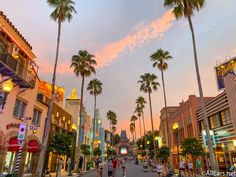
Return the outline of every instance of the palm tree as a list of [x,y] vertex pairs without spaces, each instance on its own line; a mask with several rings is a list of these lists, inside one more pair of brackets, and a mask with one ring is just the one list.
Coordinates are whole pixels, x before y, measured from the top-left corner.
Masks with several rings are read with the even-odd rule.
[[[155,139],[154,134],[154,129],[153,118],[152,109],[151,94],[152,92],[157,90],[159,85],[159,83],[155,80],[157,80],[157,76],[154,74],[149,73],[145,73],[145,74],[140,76],[140,80],[137,82],[140,83],[140,91],[141,91],[148,94],[149,100],[150,112],[151,118],[151,122],[152,130],[153,140]],[[154,151],[154,158],[156,161],[156,145],[155,141],[153,141]]]
[[[161,71],[162,81],[164,96],[165,115],[165,121],[166,125],[168,125],[167,110],[167,104],[166,93],[165,86],[164,75],[164,71],[168,69],[168,65],[167,61],[171,59],[172,59],[172,57],[169,53],[168,51],[164,51],[163,49],[158,49],[157,51],[150,56],[151,60],[153,63],[153,67],[159,69]],[[168,146],[171,147],[171,142],[170,138],[171,134],[170,135],[170,130],[169,128],[165,126],[167,128],[168,140]],[[172,156],[170,156],[170,163],[172,167],[173,165],[173,163]],[[163,122],[160,122],[160,124],[163,124]],[[170,151],[170,148],[169,149]]]
[[142,110],[141,109],[139,106],[136,106],[134,113],[136,113],[138,117],[139,121],[140,137],[141,141],[142,144],[142,134],[141,121]]
[[[147,103],[144,97],[141,96],[137,98],[136,101],[137,106],[141,109],[141,111],[143,122],[144,137],[144,139],[145,141],[143,142],[146,142],[146,130],[145,126],[144,113],[145,104]],[[146,143],[143,144],[145,144],[145,149],[146,147]]]
[[[106,117],[108,118],[106,119],[110,121],[110,132],[114,133],[116,131],[116,127],[115,127],[117,124],[117,118],[116,113],[112,111],[108,111]],[[113,143],[113,134],[111,138],[112,139],[111,142],[111,146]]]
[[130,131],[133,137],[133,145],[134,143],[134,134],[135,128],[135,124],[136,123],[132,122],[130,124]]
[[211,139],[209,128],[208,118],[207,117],[206,110],[203,93],[199,68],[198,61],[196,45],[195,38],[194,30],[192,20],[192,16],[194,15],[194,11],[198,11],[204,6],[205,2],[205,0],[165,0],[164,2],[164,6],[173,9],[173,13],[175,16],[177,20],[182,17],[183,17],[187,18],[189,25],[192,37],[193,48],[194,56],[194,60],[196,73],[198,86],[202,111],[203,115],[204,123],[204,127],[206,131],[208,146],[210,158],[210,160],[212,164],[212,170],[213,170],[217,171],[218,169],[214,153],[213,147],[213,143]]
[[[81,135],[81,131],[82,127],[81,123],[82,123],[83,103],[83,99],[84,85],[85,78],[91,76],[92,74],[96,74],[96,72],[94,66],[97,64],[95,60],[92,58],[96,57],[85,50],[80,50],[77,55],[73,55],[72,58],[72,62],[70,67],[73,68],[74,73],[77,77],[81,76],[82,80],[81,90],[80,109],[79,114],[80,118],[79,125],[79,138]],[[78,148],[79,146],[78,156],[76,157],[80,157],[80,146],[81,142],[79,140],[78,143]]]
[[66,21],[70,22],[73,13],[77,13],[74,7],[75,3],[71,0],[49,0],[47,1],[50,6],[54,8],[54,9],[50,16],[52,19],[58,23],[57,45],[56,50],[56,54],[53,72],[52,83],[51,95],[47,116],[44,135],[43,140],[42,147],[39,158],[36,174],[37,177],[41,177],[43,169],[45,156],[48,141],[50,128],[52,114],[54,97],[55,91],[55,87],[56,75],[57,67],[59,52],[59,48],[61,31],[61,27],[62,23]]
[[134,133],[135,135],[135,142],[136,140],[136,124],[135,123],[138,118],[137,116],[133,115],[131,117],[131,122],[133,122],[135,127]]
[[94,95],[94,113],[93,128],[93,132],[92,147],[92,151],[93,149],[94,144],[95,130],[96,120],[95,120],[96,104],[96,97],[101,94],[102,94],[102,85],[103,85],[101,81],[97,79],[94,79],[90,81],[88,85],[87,89],[90,93],[90,95]]

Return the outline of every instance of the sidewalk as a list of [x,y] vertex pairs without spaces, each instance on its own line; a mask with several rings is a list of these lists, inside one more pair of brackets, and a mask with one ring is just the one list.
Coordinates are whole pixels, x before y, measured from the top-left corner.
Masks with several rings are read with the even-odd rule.
[[[65,171],[62,171],[61,173],[61,177],[68,177],[69,172]],[[82,176],[95,170],[96,169],[92,169],[88,171],[82,171]],[[45,176],[46,177],[55,177],[56,175],[56,173],[51,173]],[[73,176],[71,177],[76,177],[80,175],[77,173],[73,173]]]

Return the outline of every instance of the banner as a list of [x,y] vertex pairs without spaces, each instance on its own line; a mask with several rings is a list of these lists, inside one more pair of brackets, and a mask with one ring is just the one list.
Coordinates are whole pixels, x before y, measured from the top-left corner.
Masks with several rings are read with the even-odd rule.
[[234,58],[216,67],[215,68],[217,83],[219,91],[220,90],[225,88],[224,81],[223,81],[225,76],[229,74],[232,74],[236,76],[236,58]]
[[[202,130],[202,135],[204,147],[209,147],[207,146],[207,142],[206,131],[204,130]],[[215,138],[214,133],[211,129],[210,131],[211,139],[213,143],[213,147],[216,147],[216,142]]]

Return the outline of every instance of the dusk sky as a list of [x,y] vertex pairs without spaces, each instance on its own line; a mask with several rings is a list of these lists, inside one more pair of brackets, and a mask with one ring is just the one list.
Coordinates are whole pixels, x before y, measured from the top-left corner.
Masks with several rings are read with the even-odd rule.
[[[103,82],[103,94],[99,96],[97,104],[104,122],[106,128],[108,123],[105,117],[107,111],[112,110],[117,113],[118,119],[117,134],[122,129],[126,129],[129,135],[129,126],[130,118],[134,111],[136,97],[143,95],[147,100],[147,96],[139,92],[139,86],[137,83],[140,75],[149,72],[156,74],[161,85],[160,72],[152,67],[149,56],[159,48],[169,51],[173,58],[169,63],[169,68],[165,73],[167,97],[167,102],[169,106],[174,106],[179,104],[182,100],[186,101],[189,95],[198,93],[193,57],[191,35],[188,24],[186,19],[180,19],[177,22],[169,10],[163,7],[163,1],[156,0],[75,0],[77,13],[70,22],[63,23],[62,29],[57,80],[57,84],[65,88],[67,97],[72,88],[76,87],[78,94],[80,93],[81,79],[74,76],[70,68],[71,56],[78,53],[79,50],[84,49],[95,55],[98,65],[96,76],[87,79],[86,83],[95,77],[99,79]],[[236,51],[236,39],[235,37],[236,25],[234,18],[236,14],[235,8],[236,6],[236,0],[206,0],[206,5],[199,13],[195,13],[193,20],[196,35],[200,69],[201,73],[204,93],[205,96],[216,96],[218,93],[214,71],[217,61],[223,62],[226,59],[235,55]],[[57,24],[49,16],[53,9],[49,7],[46,0],[21,0],[16,2],[15,0],[0,0],[1,8],[0,8],[32,46],[33,50],[37,57],[36,62],[39,66],[39,71],[40,79],[51,82],[52,73],[55,56],[57,29]],[[159,119],[160,111],[164,105],[162,87],[157,91],[152,94],[155,129],[159,129]],[[94,98],[85,91],[85,106],[89,114],[93,116],[93,110]],[[147,126],[150,130],[150,116],[148,104],[146,105],[145,116]]]

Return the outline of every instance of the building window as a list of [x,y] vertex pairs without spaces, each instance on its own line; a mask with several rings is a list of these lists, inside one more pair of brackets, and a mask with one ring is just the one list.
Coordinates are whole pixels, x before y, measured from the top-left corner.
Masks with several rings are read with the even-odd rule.
[[202,119],[200,122],[199,120],[199,131],[200,133],[203,129],[204,131],[204,123]]
[[227,109],[220,112],[221,118],[221,120],[222,126],[226,125],[230,123],[231,123],[231,121],[229,109]]
[[25,103],[21,101],[16,99],[15,105],[13,113],[14,117],[18,119],[23,118],[25,113],[26,104]]
[[215,114],[212,116],[210,116],[209,120],[211,129],[214,129],[220,127],[220,125],[219,114],[217,114],[219,113]]
[[42,112],[37,109],[34,109],[33,115],[32,124],[39,127],[40,125],[41,118]]

